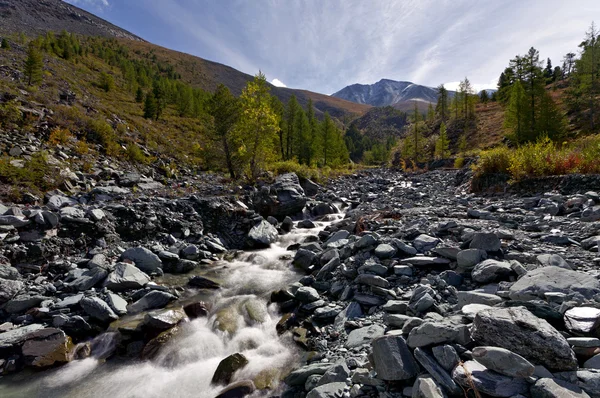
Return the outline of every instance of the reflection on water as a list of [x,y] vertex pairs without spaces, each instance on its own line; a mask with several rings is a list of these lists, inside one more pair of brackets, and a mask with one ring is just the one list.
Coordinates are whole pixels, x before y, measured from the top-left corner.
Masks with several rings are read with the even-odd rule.
[[[223,288],[203,298],[212,306],[210,318],[202,318],[183,324],[180,333],[164,346],[153,361],[126,361],[115,358],[105,362],[102,358],[114,341],[108,333],[97,337],[92,343],[94,357],[75,361],[56,369],[27,375],[23,373],[0,379],[0,397],[64,397],[93,398],[108,397],[112,398],[129,397],[180,397],[213,398],[224,386],[212,386],[210,382],[220,361],[231,354],[242,353],[250,362],[234,376],[234,381],[252,379],[259,384],[276,388],[281,375],[295,364],[296,352],[293,342],[286,337],[278,337],[275,326],[279,319],[275,306],[267,306],[268,294],[300,278],[291,268],[289,259],[292,253],[286,250],[289,245],[303,241],[308,235],[316,235],[327,223],[318,223],[318,228],[310,230],[295,230],[291,233],[283,236],[271,248],[259,251],[243,253],[233,262],[218,262],[209,270],[200,271],[205,275],[213,275],[223,284]],[[177,278],[163,280],[163,283],[173,283]],[[187,281],[189,274],[183,280]]]

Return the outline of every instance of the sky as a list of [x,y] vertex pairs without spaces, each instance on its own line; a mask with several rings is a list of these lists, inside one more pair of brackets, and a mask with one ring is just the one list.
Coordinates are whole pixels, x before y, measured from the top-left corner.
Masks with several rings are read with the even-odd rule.
[[467,76],[477,90],[495,87],[499,75],[514,55],[526,53],[531,46],[539,49],[542,60],[550,57],[554,66],[559,65],[564,54],[576,51],[594,17],[600,24],[600,0],[263,0],[65,0],[97,15],[155,44],[225,64],[252,75],[261,70],[273,84],[331,94],[353,83],[372,84],[384,78],[434,86],[444,83],[448,89],[453,89]]

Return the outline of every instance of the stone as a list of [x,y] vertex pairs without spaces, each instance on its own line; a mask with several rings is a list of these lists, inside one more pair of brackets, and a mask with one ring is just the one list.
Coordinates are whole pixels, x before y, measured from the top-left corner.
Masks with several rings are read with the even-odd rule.
[[369,248],[377,244],[377,241],[373,235],[369,234],[362,236],[355,244],[355,248],[360,250]]
[[30,221],[26,219],[26,218],[22,216],[6,215],[1,215],[0,218],[0,225],[5,226],[11,226],[16,228],[20,228],[30,224]]
[[421,375],[417,377],[412,388],[411,398],[446,398],[446,394],[442,391],[442,387],[430,376],[426,375]]
[[521,356],[503,348],[481,346],[479,347],[475,347],[472,351],[473,359],[483,365],[487,368],[496,372],[507,376],[525,378],[532,376],[534,373],[535,369],[534,365]]
[[297,225],[298,228],[307,229],[311,229],[316,228],[317,225],[312,221],[307,219],[305,220],[299,221]]
[[387,314],[384,318],[385,323],[391,328],[396,329],[402,329],[407,320],[409,320],[411,317],[407,315],[397,314]]
[[395,255],[397,250],[392,245],[388,244],[381,244],[377,246],[375,250],[375,254],[378,258],[383,259],[387,259],[391,258]]
[[256,388],[252,380],[244,380],[232,384],[228,386],[224,389],[220,391],[216,398],[239,398],[251,395],[255,392]]
[[139,313],[151,309],[163,308],[165,306],[171,301],[175,299],[175,296],[165,292],[154,290],[156,291],[151,291],[135,302],[131,304],[127,307],[128,312],[132,314]]
[[427,352],[420,348],[416,348],[414,351],[414,355],[416,359],[427,371],[446,391],[452,395],[460,395],[462,391],[460,387],[456,384],[448,372],[433,358]]
[[404,301],[394,300],[388,300],[384,306],[383,304],[382,310],[388,313],[394,313],[405,314],[407,309],[408,309],[408,303]]
[[176,309],[168,309],[158,310],[152,311],[146,314],[144,318],[144,326],[157,331],[163,331],[171,328],[175,326],[185,318],[186,318],[186,315],[182,308],[178,308]]
[[319,298],[319,294],[316,290],[316,289],[309,287],[303,286],[299,288],[298,288],[295,294],[295,298],[299,301],[303,302],[304,303],[309,303],[317,301]]
[[131,264],[121,262],[116,264],[114,270],[109,274],[104,283],[104,287],[116,292],[119,292],[134,289],[139,289],[144,287],[151,280],[149,276],[135,266]]
[[314,363],[292,371],[284,380],[285,383],[290,386],[304,386],[309,376],[314,375],[323,375],[327,370],[334,365],[330,363]]
[[372,342],[372,350],[373,366],[377,373],[377,378],[388,381],[406,380],[415,377],[419,371],[419,367],[415,360],[404,339],[400,336],[387,335],[375,338]]
[[239,353],[235,353],[227,357],[220,362],[213,376],[211,383],[214,384],[229,384],[235,372],[245,367],[249,362],[245,356]]
[[180,327],[174,327],[161,333],[156,337],[150,340],[144,347],[141,354],[141,359],[151,359],[155,357],[159,352],[161,348],[175,337],[180,331]]
[[316,386],[320,386],[326,384],[332,383],[341,382],[345,383],[346,379],[350,378],[350,371],[347,366],[345,362],[343,362],[333,366],[326,371],[319,380]]
[[434,298],[435,294],[434,290],[430,287],[425,285],[419,285],[413,290],[409,303],[409,307],[413,312],[417,313],[424,312],[434,306],[436,302]]
[[25,341],[30,334],[39,330],[44,329],[44,326],[40,324],[32,324],[30,325],[22,326],[0,333],[0,349],[6,349],[10,348],[15,345],[19,344]]
[[147,249],[142,247],[134,247],[126,250],[121,256],[121,260],[129,260],[133,262],[137,268],[144,272],[148,274],[162,274],[162,262],[158,256]]
[[490,306],[482,304],[467,304],[461,308],[461,313],[468,319],[473,320],[477,313],[482,310],[491,308]]
[[318,386],[309,392],[306,396],[306,398],[338,398],[343,396],[344,391],[346,388],[346,382],[336,382],[334,383],[330,383]]
[[400,252],[404,255],[413,256],[417,255],[417,249],[414,248],[414,247],[407,244],[398,239],[392,239],[391,244]]
[[502,298],[496,295],[492,294],[485,293],[472,291],[458,291],[457,296],[458,302],[456,307],[461,308],[470,304],[479,304],[493,306],[503,302]]
[[435,248],[441,241],[437,238],[428,235],[422,234],[420,235],[411,242],[417,251],[417,252],[424,253],[429,251]]
[[385,288],[389,288],[390,285],[388,281],[380,276],[367,274],[361,274],[356,277],[355,282],[356,283],[371,286],[375,286]]
[[183,308],[187,316],[191,319],[195,319],[201,317],[208,316],[209,311],[205,303],[201,301],[196,301],[198,302],[193,302],[186,305]]
[[457,365],[452,373],[452,378],[465,389],[472,389],[472,383],[479,392],[495,397],[511,397],[519,395],[528,395],[529,385],[525,379],[514,378],[496,373],[487,369],[480,363],[473,361],[467,361],[462,364]]
[[107,277],[108,273],[105,269],[99,267],[85,270],[81,275],[68,284],[77,291],[85,291],[90,289],[96,285]]
[[597,369],[600,370],[600,354],[597,354],[583,363],[583,368],[593,369]]
[[188,281],[188,285],[198,288],[203,289],[220,289],[220,284],[200,275],[195,275],[191,277],[190,277]]
[[106,302],[97,297],[84,297],[79,303],[82,308],[88,315],[97,320],[106,323],[118,319],[118,317]]
[[365,344],[369,344],[372,340],[376,338],[384,335],[385,328],[381,326],[376,324],[353,330],[349,334],[345,345],[347,349],[348,348],[352,348],[359,347]]
[[74,199],[61,195],[53,195],[48,198],[48,202],[46,204],[50,209],[55,211],[58,210],[63,207],[76,205],[78,202]]
[[565,325],[570,331],[578,333],[592,333],[600,328],[600,309],[591,307],[575,307],[566,311],[564,315]]
[[538,318],[523,307],[516,307],[512,308],[495,308],[479,311],[475,317],[472,330],[472,338],[481,345],[501,347],[520,355],[536,364],[541,364],[552,370],[572,370],[577,369],[577,361],[573,352],[565,338],[545,320]]
[[45,300],[44,296],[24,294],[19,294],[1,306],[3,310],[10,314],[16,314],[24,312],[28,310],[41,304]]
[[297,250],[293,260],[293,264],[294,266],[303,270],[308,271],[312,265],[316,262],[317,254],[312,251],[305,249],[301,248]]
[[513,300],[534,300],[540,298],[544,299],[546,293],[556,293],[558,292],[568,294],[574,292],[580,293],[585,297],[591,297],[596,294],[600,293],[600,280],[588,274],[556,267],[542,267],[528,272],[509,288],[509,297]]
[[412,257],[400,260],[401,264],[410,264],[417,267],[421,266],[425,267],[426,266],[444,266],[450,264],[450,260],[446,258],[439,257],[421,256],[415,256],[417,257]]
[[585,250],[594,251],[600,251],[600,235],[596,235],[598,236],[593,236],[586,239],[585,239],[579,243],[581,243],[581,247],[585,249]]
[[0,264],[0,279],[10,280],[13,281],[18,280],[20,279],[20,275],[17,269],[9,264]]
[[497,252],[501,250],[501,242],[495,233],[491,232],[483,232],[479,233],[475,233],[468,248],[475,249],[479,249],[483,250],[487,252]]
[[571,338],[567,338],[567,342],[571,345],[577,347],[584,347],[588,348],[593,347],[600,347],[600,340],[599,338],[587,337],[569,337]]
[[581,214],[581,221],[586,222],[590,222],[599,221],[600,219],[600,206],[593,206],[595,207],[590,207],[584,210]]
[[457,253],[456,259],[457,263],[457,267],[464,270],[470,270],[482,261],[487,259],[487,251],[475,248],[471,249],[462,250]]
[[108,293],[106,301],[116,314],[120,316],[127,314],[127,301],[117,294],[115,293]]
[[444,343],[463,342],[468,339],[468,330],[467,325],[460,325],[449,322],[425,322],[411,330],[408,336],[407,342],[410,347],[413,348]]
[[573,270],[568,263],[560,256],[556,254],[542,254],[537,256],[537,261],[540,265],[544,267],[551,266],[558,267],[570,270]]
[[441,345],[432,347],[432,352],[435,358],[442,368],[448,371],[452,371],[456,365],[461,361],[456,351],[453,346],[447,345]]
[[280,220],[287,216],[293,216],[301,212],[306,204],[307,200],[296,173],[286,173],[276,177],[274,184],[258,192],[253,199],[254,209],[264,217],[271,215]]
[[575,385],[559,379],[549,378],[540,378],[531,388],[531,398],[589,398],[589,395],[579,387]]
[[25,362],[29,365],[36,367],[47,367],[59,363],[70,362],[70,355],[73,345],[70,337],[65,334],[62,330],[54,328],[45,328],[33,332],[28,335],[26,340],[22,347],[22,353],[25,358]]
[[511,263],[506,262],[502,262],[491,259],[488,259],[476,265],[471,272],[471,276],[473,280],[479,283],[488,283],[500,280],[507,280],[512,271]]
[[259,249],[269,247],[272,243],[276,242],[279,235],[276,228],[267,221],[263,220],[251,229],[248,233],[248,246]]

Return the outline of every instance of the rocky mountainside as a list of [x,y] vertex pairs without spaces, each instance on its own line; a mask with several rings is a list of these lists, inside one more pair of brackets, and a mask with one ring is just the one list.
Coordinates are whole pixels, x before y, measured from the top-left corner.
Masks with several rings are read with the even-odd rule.
[[370,85],[366,84],[354,84],[346,87],[332,95],[332,96],[361,104],[366,104],[374,106],[393,106],[398,109],[405,110],[414,104],[415,101],[423,103],[420,107],[427,107],[429,103],[437,103],[437,92],[435,88],[420,85],[409,82],[383,79],[378,82]]
[[0,33],[7,33],[22,32],[31,36],[42,34],[48,31],[59,32],[63,30],[73,33],[91,36],[122,38],[133,40],[142,40],[141,38],[98,17],[77,7],[59,0],[0,0]]

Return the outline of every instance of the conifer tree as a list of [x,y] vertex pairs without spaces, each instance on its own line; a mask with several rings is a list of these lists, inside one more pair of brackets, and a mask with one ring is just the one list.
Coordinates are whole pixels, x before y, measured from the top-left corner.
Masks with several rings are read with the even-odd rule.
[[149,119],[157,119],[157,105],[156,100],[153,93],[149,92],[146,96],[144,104],[144,108],[143,110],[144,114],[144,118]]
[[430,103],[429,103],[427,115],[427,121],[432,123],[435,117],[434,109],[432,104]]
[[240,117],[240,108],[238,99],[221,83],[210,99],[208,105],[208,111],[213,120],[213,122],[210,136],[214,143],[219,147],[222,152],[226,166],[231,178],[235,178],[239,176],[240,158],[239,150],[242,145],[236,126]]
[[0,45],[0,48],[8,50],[12,49],[7,39],[5,38],[3,38]]
[[527,117],[529,115],[528,108],[528,103],[525,91],[520,81],[517,81],[512,85],[509,102],[505,114],[504,126],[512,132],[512,138],[518,143],[526,142],[533,138],[528,132],[529,131]]
[[437,87],[438,99],[436,106],[436,112],[444,122],[449,116],[449,101],[448,92],[442,83],[441,85]]
[[137,91],[136,92],[136,96],[135,101],[138,103],[142,103],[144,100],[144,92],[141,87],[138,87]]
[[32,42],[29,46],[27,54],[27,58],[25,62],[24,71],[25,76],[27,79],[29,87],[30,86],[40,81],[42,76],[42,72],[43,60],[42,55],[36,45]]
[[439,159],[446,159],[449,154],[449,141],[447,133],[447,129],[445,124],[443,121],[440,126],[440,132],[439,136],[436,141],[435,146],[435,157]]

